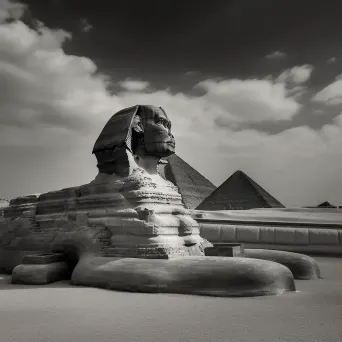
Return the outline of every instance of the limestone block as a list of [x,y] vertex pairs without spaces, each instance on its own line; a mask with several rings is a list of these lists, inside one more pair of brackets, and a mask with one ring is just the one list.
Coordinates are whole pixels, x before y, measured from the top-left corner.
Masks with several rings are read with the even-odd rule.
[[110,217],[111,216],[129,217],[134,218],[139,218],[138,212],[139,208],[134,209],[132,208],[122,208],[124,209],[116,208],[107,208],[106,211],[106,215]]
[[76,224],[77,211],[75,210],[71,210],[73,211],[70,211],[66,214],[68,214],[68,221],[74,221]]
[[274,242],[280,244],[295,244],[295,229],[293,228],[278,228],[278,226],[275,230],[275,238]]
[[274,234],[275,228],[273,227],[260,227],[259,230],[259,236],[260,242],[267,243],[274,243],[275,237],[275,232]]
[[102,209],[96,208],[98,209],[93,209],[89,211],[88,215],[89,219],[92,218],[102,218],[107,216],[107,214],[108,214],[106,209]]
[[120,234],[125,234],[146,235],[152,235],[156,234],[155,230],[153,225],[141,220],[135,219],[125,219],[117,217],[110,217],[105,220],[106,224],[104,225],[110,230],[113,235]]
[[236,226],[234,225],[223,225],[221,226],[221,230],[220,241],[223,242],[232,242],[236,241]]
[[[153,225],[146,225],[145,229],[144,227],[146,233],[149,235],[179,235],[179,228],[177,227],[157,227]],[[192,232],[198,234],[198,232],[196,231]]]
[[236,238],[238,242],[258,242],[259,240],[259,229],[258,227],[250,226],[237,226],[236,229]]
[[69,212],[70,211],[76,210],[77,204],[77,200],[76,198],[72,198],[67,200],[64,202],[64,208],[65,212]]
[[295,231],[295,244],[302,245],[308,245],[309,243],[309,229],[307,228],[297,228]]
[[57,262],[61,262],[66,260],[66,254],[62,253],[44,253],[42,254],[29,254],[24,256],[22,260],[22,264],[48,264]]
[[220,228],[221,226],[217,224],[207,224],[203,223],[205,224],[201,224],[200,228],[201,236],[211,242],[218,241],[220,241]]
[[88,218],[87,214],[83,213],[78,213],[76,217],[76,224],[80,226],[87,226],[88,224]]
[[70,278],[70,270],[68,265],[64,262],[53,262],[55,263],[43,264],[21,264],[17,266],[13,269],[12,276],[12,283],[15,284],[40,285],[42,285]]
[[56,230],[61,231],[70,231],[75,228],[75,223],[68,220],[67,216],[66,218],[56,219],[54,225],[56,229]]
[[311,229],[309,232],[309,238],[310,244],[317,245],[325,245],[323,244],[330,245],[338,245],[339,243],[338,231],[337,230],[327,229]]
[[88,221],[88,225],[91,226],[104,226],[102,227],[106,226],[106,218],[104,217],[89,217]]
[[244,249],[243,244],[239,243],[216,243],[212,246],[214,247],[209,247],[205,248],[205,255],[208,256],[212,256],[231,257],[243,257],[244,255]]
[[54,218],[42,219],[38,218],[38,223],[41,230],[49,230],[55,227],[55,222]]
[[21,196],[10,200],[10,206],[21,205],[36,203],[39,197],[39,194],[32,194],[34,195]]
[[306,255],[291,252],[279,251],[275,250],[255,249],[245,249],[245,257],[251,258],[267,260],[279,263],[289,268],[291,271],[295,279],[308,280],[321,278],[320,273],[319,265],[316,260]]
[[[124,230],[126,226],[132,229],[139,230],[143,229],[147,226],[147,222],[134,218],[122,218],[121,221],[121,226]],[[107,226],[109,227],[111,226],[111,222],[110,221],[115,218],[108,218],[107,221]],[[115,226],[115,224],[112,225]]]
[[198,248],[188,248],[184,246],[180,247],[179,246],[173,247],[151,246],[153,247],[114,247],[116,248],[110,247],[105,249],[105,255],[111,257],[137,258],[152,259],[171,259],[176,257],[188,255],[196,253],[195,250],[196,249],[198,253]]

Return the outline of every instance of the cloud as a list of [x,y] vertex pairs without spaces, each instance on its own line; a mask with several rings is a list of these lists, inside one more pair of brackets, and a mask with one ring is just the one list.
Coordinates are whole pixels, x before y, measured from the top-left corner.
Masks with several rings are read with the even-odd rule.
[[316,102],[323,103],[326,105],[333,106],[342,104],[342,74],[337,76],[333,82],[318,92],[312,97],[312,101]]
[[219,117],[219,125],[233,123],[272,121],[289,120],[297,113],[300,108],[300,104],[294,99],[287,96],[285,85],[281,83],[275,83],[270,80],[251,79],[243,80],[234,79],[221,81],[207,80],[199,83],[198,86],[205,90],[206,92],[202,99],[216,113],[215,117]]
[[106,87],[106,78],[97,72],[97,66],[89,59],[65,54],[62,48],[64,41],[71,38],[71,34],[63,30],[52,30],[40,24],[34,31],[20,21],[14,21],[10,23],[5,23],[0,26],[0,87],[5,90],[0,93],[0,124],[6,124],[20,127],[40,125],[49,126],[58,126],[72,130],[81,131],[92,126],[89,121],[92,116],[105,116],[120,106],[117,98],[110,97]]
[[266,55],[265,58],[268,59],[272,60],[273,59],[283,59],[287,57],[287,55],[283,52],[279,51],[275,51],[271,53]]
[[136,80],[129,79],[119,82],[119,85],[126,90],[131,91],[142,91],[146,89],[149,85],[149,82]]
[[335,63],[337,59],[336,57],[332,57],[328,59],[327,62],[329,64]]
[[315,109],[311,112],[316,115],[321,115],[325,114],[325,111],[322,109]]
[[93,29],[93,27],[89,22],[87,18],[81,18],[81,29],[83,32],[87,32]]
[[107,90],[110,79],[98,72],[96,65],[89,58],[69,55],[64,52],[63,45],[67,39],[72,39],[71,34],[62,30],[52,30],[41,23],[32,30],[19,20],[0,24],[0,118],[0,181],[1,197],[11,198],[27,193],[43,192],[81,184],[91,181],[96,175],[96,161],[91,151],[96,138],[111,115],[124,107],[141,103],[161,105],[170,116],[177,143],[177,153],[217,185],[221,183],[237,169],[242,169],[286,205],[313,205],[326,200],[338,204],[342,190],[341,186],[342,162],[339,156],[342,143],[342,116],[338,117],[331,123],[316,131],[304,126],[286,130],[278,134],[270,134],[251,129],[234,129],[236,125],[267,121],[291,120],[301,107],[295,96],[289,95],[286,82],[277,82],[271,78],[263,79],[204,80],[196,85],[202,92],[200,96],[192,96],[180,92],[175,94],[166,89],[145,91],[149,82],[130,79],[112,81],[121,84],[123,90],[113,95]]
[[0,24],[5,22],[6,20],[11,19],[18,19],[22,16],[27,6],[21,3],[15,2],[8,0],[0,0]]
[[333,119],[333,123],[339,127],[342,127],[342,113],[341,113]]
[[297,85],[303,84],[309,80],[313,70],[313,66],[306,64],[305,65],[297,66],[292,67],[294,68],[288,69],[286,70],[279,75],[277,79],[277,82],[285,83],[289,83]]

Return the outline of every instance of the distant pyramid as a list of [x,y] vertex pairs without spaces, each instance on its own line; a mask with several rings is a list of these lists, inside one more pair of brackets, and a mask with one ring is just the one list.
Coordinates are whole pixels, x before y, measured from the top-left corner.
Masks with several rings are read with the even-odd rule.
[[178,187],[183,199],[184,205],[192,209],[196,207],[211,193],[216,189],[216,186],[198,172],[187,163],[174,153],[173,155],[164,159],[166,162],[159,165],[158,167],[158,171],[162,177],[172,182]]
[[231,210],[259,208],[285,208],[282,204],[272,196],[243,172],[241,171],[236,171],[233,175],[228,178],[225,182],[200,203],[196,209],[201,210]]
[[325,202],[324,202],[318,205],[317,208],[338,208],[327,201]]

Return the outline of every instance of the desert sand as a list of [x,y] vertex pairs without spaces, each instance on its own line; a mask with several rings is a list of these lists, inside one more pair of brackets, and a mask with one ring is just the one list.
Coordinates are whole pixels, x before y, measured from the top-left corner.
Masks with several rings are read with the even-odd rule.
[[10,276],[0,276],[0,341],[90,341],[137,340],[141,341],[172,340],[206,340],[273,341],[286,340],[325,341],[342,340],[342,258],[315,257],[320,265],[323,279],[315,280],[296,280],[297,292],[274,296],[246,298],[218,298],[199,296],[168,294],[153,294],[118,292],[92,288],[72,287],[66,281],[43,286],[10,285]]

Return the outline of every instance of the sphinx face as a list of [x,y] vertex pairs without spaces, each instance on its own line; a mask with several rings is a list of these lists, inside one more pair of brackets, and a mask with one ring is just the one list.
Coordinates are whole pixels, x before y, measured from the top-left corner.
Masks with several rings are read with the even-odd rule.
[[162,158],[170,155],[175,153],[175,141],[174,137],[171,132],[171,123],[167,116],[161,108],[157,108],[153,116],[149,117],[144,123],[144,139],[146,152],[151,155],[155,155]]

